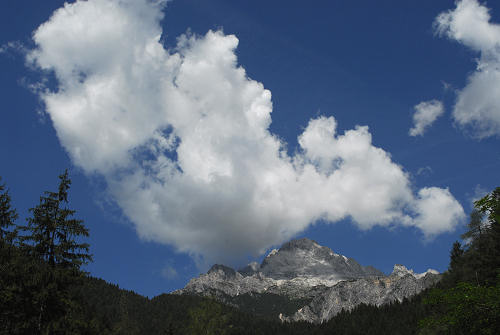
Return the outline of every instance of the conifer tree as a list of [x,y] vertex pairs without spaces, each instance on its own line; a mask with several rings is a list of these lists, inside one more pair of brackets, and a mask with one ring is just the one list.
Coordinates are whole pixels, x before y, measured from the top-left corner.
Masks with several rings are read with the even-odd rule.
[[13,333],[16,316],[19,316],[22,308],[18,303],[17,294],[19,291],[19,287],[18,283],[19,279],[19,254],[14,245],[17,232],[15,226],[15,222],[18,217],[16,210],[11,207],[11,199],[5,184],[0,184],[0,334]]
[[462,247],[461,242],[455,241],[453,245],[452,249],[450,253],[450,261],[449,268],[447,274],[443,279],[443,283],[447,286],[453,286],[457,284],[461,280],[463,280],[464,276],[464,255],[465,251]]
[[72,218],[76,210],[67,209],[68,199],[68,193],[71,183],[67,169],[63,174],[59,176],[60,182],[57,192],[46,191],[44,196],[41,196],[39,205],[29,210],[33,216],[28,219],[28,226],[23,229],[27,231],[31,234],[23,237],[23,241],[28,243],[31,246],[30,251],[48,264],[53,268],[62,268],[79,270],[80,266],[91,260],[89,253],[89,244],[77,242],[77,238],[89,236],[88,230],[83,224],[84,221]]
[[[5,243],[11,245],[16,235],[15,222],[18,217],[17,211],[11,207],[11,198],[4,184],[0,184],[0,243]],[[0,181],[1,183],[1,176]]]
[[78,284],[83,274],[79,267],[91,260],[88,244],[78,241],[83,237],[88,237],[89,233],[82,220],[73,218],[75,211],[68,208],[68,193],[71,183],[67,170],[59,176],[60,182],[57,192],[47,191],[40,198],[40,203],[30,210],[32,217],[28,218],[28,225],[20,228],[26,233],[21,237],[22,247],[35,263],[37,269],[33,274],[31,281],[36,287],[32,297],[33,302],[36,306],[37,313],[36,318],[36,329],[39,334],[51,334],[66,331],[71,321],[67,320],[68,312],[72,307],[71,289]]

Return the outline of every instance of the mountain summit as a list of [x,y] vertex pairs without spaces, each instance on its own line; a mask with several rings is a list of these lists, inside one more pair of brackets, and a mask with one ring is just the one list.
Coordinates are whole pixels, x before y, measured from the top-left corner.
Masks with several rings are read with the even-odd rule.
[[385,276],[382,272],[372,267],[363,267],[354,259],[334,253],[330,248],[320,245],[316,242],[307,238],[302,238],[285,243],[279,250],[273,250],[263,261],[258,271],[269,277],[276,279],[291,279],[302,276],[307,276],[325,278],[327,277],[333,280],[342,280],[369,277],[370,276]]
[[[213,297],[223,302],[251,311],[259,310],[264,314],[273,314],[283,320],[305,320],[311,322],[324,322],[344,309],[349,310],[361,303],[379,305],[402,299],[418,293],[438,281],[441,276],[433,269],[421,274],[416,274],[402,265],[395,265],[393,273],[388,276],[371,266],[362,266],[354,259],[338,254],[310,239],[303,238],[290,241],[271,251],[260,264],[254,262],[237,271],[227,266],[216,264],[208,272],[190,280],[184,289],[174,292],[174,294],[194,294]],[[270,299],[273,303],[269,304]]]

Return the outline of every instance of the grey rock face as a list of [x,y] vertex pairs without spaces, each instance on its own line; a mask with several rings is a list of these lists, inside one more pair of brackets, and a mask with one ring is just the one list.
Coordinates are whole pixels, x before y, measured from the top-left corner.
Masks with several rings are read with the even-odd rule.
[[228,280],[233,279],[237,276],[237,272],[233,269],[224,265],[216,264],[211,267],[211,268],[207,273],[207,274],[214,273],[223,278]]
[[335,253],[328,247],[321,246],[314,241],[306,238],[294,240],[284,244],[277,252],[271,254],[263,260],[260,270],[266,276],[277,279],[290,279],[301,276],[307,276],[320,277],[325,276],[342,280],[372,276],[384,276],[382,272],[372,267],[363,267],[353,259]]
[[256,273],[258,273],[260,266],[257,262],[252,262],[245,267],[237,271],[239,272],[243,275],[246,276],[250,276]]
[[387,276],[380,271],[370,266],[362,266],[353,259],[335,253],[327,247],[322,246],[309,239],[300,239],[287,242],[278,250],[274,250],[263,260],[262,264],[252,263],[238,271],[226,266],[216,264],[205,274],[191,280],[184,289],[174,292],[174,294],[195,294],[214,297],[226,303],[232,304],[239,295],[270,294],[279,295],[293,301],[301,301],[305,304],[292,314],[279,316],[282,321],[293,321],[303,320],[318,323],[326,321],[344,309],[350,310],[360,303],[380,305],[414,295],[437,282],[441,278],[437,271],[429,270],[423,274],[416,274],[401,265],[395,265],[393,273]]
[[430,272],[418,278],[410,273],[404,275],[394,274],[386,277],[370,278],[365,278],[340,282],[336,285],[330,288],[324,293],[315,297],[310,303],[297,311],[293,316],[286,318],[287,321],[296,321],[303,320],[316,323],[321,323],[328,320],[335,315],[343,310],[351,310],[361,303],[379,306],[397,300],[401,302],[404,298],[417,294],[423,290],[439,281],[440,276]]
[[197,294],[207,296],[219,295],[218,292],[228,296],[235,296],[251,292],[261,293],[274,284],[273,279],[265,278],[259,273],[249,276],[245,276],[231,268],[219,265],[214,265],[207,273],[200,276],[200,277],[191,279],[184,289],[173,292],[176,294],[184,294],[182,293]]

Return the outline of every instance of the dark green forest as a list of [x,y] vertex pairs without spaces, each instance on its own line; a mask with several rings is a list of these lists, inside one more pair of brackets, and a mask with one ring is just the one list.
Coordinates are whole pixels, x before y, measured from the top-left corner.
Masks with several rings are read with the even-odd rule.
[[163,294],[151,299],[90,276],[81,267],[92,260],[85,238],[90,235],[82,220],[75,218],[77,212],[69,207],[68,194],[71,182],[67,171],[60,175],[56,190],[43,192],[38,204],[29,210],[30,217],[23,223],[18,222],[18,212],[12,207],[8,187],[0,181],[0,334],[496,334],[500,333],[500,187],[476,202],[462,242],[457,241],[450,248],[450,266],[437,285],[412,298],[379,307],[362,304],[351,311],[344,311],[320,326],[303,322],[281,323],[276,317],[277,306],[288,306],[291,310],[301,303],[273,295],[261,295],[255,298],[241,297],[240,309],[220,303],[212,299],[195,296]]

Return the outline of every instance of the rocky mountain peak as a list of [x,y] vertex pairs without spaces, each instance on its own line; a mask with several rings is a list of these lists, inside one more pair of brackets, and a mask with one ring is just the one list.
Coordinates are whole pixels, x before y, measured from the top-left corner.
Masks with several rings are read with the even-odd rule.
[[437,271],[432,269],[428,269],[426,272],[422,273],[416,273],[411,269],[406,268],[404,265],[399,264],[395,264],[391,276],[394,276],[403,277],[407,275],[410,275],[416,278],[421,278],[426,276],[428,274],[437,275],[440,273]]
[[338,280],[356,278],[361,278],[369,276],[384,276],[382,272],[372,267],[363,267],[353,259],[334,253],[330,248],[320,245],[316,242],[307,238],[303,238],[290,241],[282,245],[280,249],[271,251],[267,257],[263,260],[259,270],[268,277],[276,279],[290,279],[300,277],[308,277],[313,276],[317,278],[328,278],[329,283]]
[[400,264],[395,264],[393,268],[393,270],[392,275],[405,276],[403,275],[412,274],[413,276],[413,270],[411,270],[407,269],[404,265]]
[[224,265],[218,264],[216,264],[211,267],[207,273],[208,274],[216,274],[223,277],[228,278],[232,278],[236,277],[236,271],[230,267]]
[[310,250],[315,248],[319,248],[321,247],[316,241],[306,238],[303,238],[299,239],[295,239],[290,241],[283,244],[278,251],[294,250],[298,249],[305,250]]

